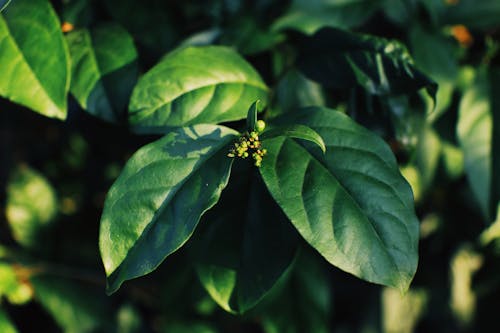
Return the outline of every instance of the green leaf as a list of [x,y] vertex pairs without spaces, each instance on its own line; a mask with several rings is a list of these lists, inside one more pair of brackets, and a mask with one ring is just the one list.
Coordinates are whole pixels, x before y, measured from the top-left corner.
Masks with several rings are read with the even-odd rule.
[[435,130],[429,125],[425,125],[420,134],[416,151],[416,165],[421,177],[421,184],[424,190],[428,189],[432,185],[437,169],[442,150],[441,141]]
[[106,328],[111,329],[109,323],[110,321],[109,304],[103,294],[99,292],[95,289],[66,279],[49,276],[38,276],[31,279],[35,292],[36,299],[43,307],[55,320],[65,333],[94,332],[98,328]]
[[7,7],[11,0],[0,0],[0,12],[4,10]]
[[123,117],[134,85],[138,77],[137,58],[137,53],[131,36],[122,28],[115,24],[107,24],[91,30],[83,29],[72,32],[66,36],[71,56],[73,78],[70,90],[81,106],[88,112],[105,120],[115,121]]
[[279,137],[263,141],[263,145],[268,151],[260,170],[262,176],[269,190],[303,238],[333,265],[362,279],[372,282],[407,290],[416,270],[418,258],[418,221],[415,215],[411,188],[399,172],[397,163],[389,147],[378,136],[358,125],[343,113],[327,109],[314,107],[287,114],[281,122],[305,124],[319,133],[325,142],[328,151],[324,155],[306,143],[302,145],[289,138]]
[[359,35],[332,28],[323,28],[310,37],[305,37],[300,48],[301,52],[298,59],[299,69],[308,77],[326,86],[339,89],[349,89],[358,85],[366,89],[369,93],[379,95],[394,95],[414,93],[422,88],[426,88],[431,97],[435,98],[437,88],[436,84],[413,66],[410,55],[401,43],[367,35]]
[[5,312],[0,308],[0,332],[5,333],[18,333],[18,331]]
[[152,271],[170,254],[182,246],[192,234],[202,214],[217,202],[222,191],[227,183],[233,159],[226,157],[229,143],[237,137],[237,132],[224,127],[213,125],[198,125],[175,129],[164,137],[139,149],[127,163],[123,171],[110,190],[107,196],[101,221],[100,236],[100,248],[102,258],[108,279],[108,293],[115,292],[124,281],[147,274]]
[[196,248],[197,262],[196,269],[201,282],[207,291],[218,304],[227,311],[235,313],[243,313],[258,303],[287,271],[294,258],[298,242],[297,234],[277,205],[273,201],[258,175],[251,172],[248,163],[244,163],[247,167],[241,171],[234,170],[232,174],[236,179],[232,180],[216,207],[203,218],[207,226],[200,233]]
[[321,136],[315,131],[310,127],[298,124],[292,125],[287,125],[275,127],[265,132],[260,136],[261,140],[270,139],[276,137],[281,136],[309,141],[315,143],[322,151],[324,154],[326,151],[326,147],[324,142]]
[[178,49],[170,53],[140,79],[133,92],[129,108],[129,122],[137,130],[153,133],[159,133],[164,132],[166,127],[183,126],[204,123],[216,123],[241,119],[245,118],[247,109],[241,107],[252,104],[258,98],[265,104],[267,100],[268,89],[256,71],[240,56],[234,51],[225,47],[213,46],[187,47]]
[[383,1],[361,0],[345,0],[339,1],[317,0],[294,0],[288,12],[277,20],[273,26],[273,29],[278,30],[290,28],[306,33],[311,34],[320,28],[326,26],[342,28],[352,28],[360,25],[370,18],[381,5]]
[[259,106],[260,100],[256,100],[250,107],[247,114],[247,129],[250,133],[251,132],[256,130],[257,119],[257,115],[259,110]]
[[43,246],[43,231],[53,222],[57,212],[57,199],[56,194],[52,186],[45,177],[36,171],[25,166],[20,166],[11,176],[7,188],[6,217],[12,232],[13,237],[20,245],[30,248]]
[[469,183],[485,219],[489,221],[490,189],[492,177],[492,120],[491,107],[489,99],[489,87],[486,72],[479,72],[477,78],[466,90],[460,102],[459,109],[459,116],[457,126],[457,134],[459,142],[464,154],[464,167]]
[[63,38],[58,17],[47,0],[33,0],[31,1],[14,1],[0,16],[0,74],[0,95],[46,116],[56,118],[65,119],[67,111],[67,94],[69,86],[69,60],[67,48]]

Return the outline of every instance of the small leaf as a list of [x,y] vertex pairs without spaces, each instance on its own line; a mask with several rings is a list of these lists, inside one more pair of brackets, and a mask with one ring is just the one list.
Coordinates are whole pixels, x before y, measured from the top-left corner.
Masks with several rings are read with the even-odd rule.
[[69,46],[71,57],[73,78],[71,84],[71,91],[83,109],[96,116],[109,121],[117,121],[126,109],[132,90],[138,76],[137,61],[137,53],[131,36],[122,28],[115,24],[105,24],[91,30],[83,29],[69,33],[66,37]]
[[256,100],[250,107],[247,114],[247,129],[250,133],[251,132],[256,130],[257,119],[257,115],[259,110],[259,106],[260,100]]
[[394,95],[414,93],[424,87],[434,100],[437,89],[436,83],[431,80],[413,66],[409,53],[401,43],[367,35],[360,35],[332,28],[323,28],[310,37],[305,37],[300,48],[301,52],[298,59],[299,69],[308,77],[326,86],[341,89],[348,89],[360,85],[370,93],[377,95]]
[[110,190],[107,196],[101,221],[100,236],[100,248],[102,258],[108,279],[108,292],[115,292],[124,281],[147,274],[152,271],[170,254],[182,246],[191,236],[202,214],[216,203],[228,181],[232,160],[226,157],[229,143],[237,137],[237,132],[224,127],[212,125],[198,125],[190,127],[177,128],[161,139],[145,146],[138,150],[127,163],[123,171]]
[[261,140],[270,139],[275,137],[282,136],[309,141],[315,143],[322,151],[324,154],[326,151],[326,147],[324,142],[321,136],[315,131],[311,128],[307,126],[298,124],[288,125],[275,127],[265,132],[260,136]]
[[418,258],[418,224],[413,205],[413,198],[410,187],[399,172],[397,163],[389,147],[378,136],[358,125],[343,113],[321,108],[308,108],[282,117],[281,122],[303,124],[318,132],[325,142],[328,151],[323,155],[306,143],[302,145],[285,137],[278,137],[262,141],[268,152],[260,170],[262,176],[270,192],[304,239],[333,265],[362,279],[372,282],[407,290],[416,270]]
[[246,110],[241,105],[249,105],[259,98],[264,104],[267,100],[268,88],[253,67],[234,51],[229,48],[217,46],[206,46],[202,47],[187,47],[178,49],[168,54],[155,66],[140,79],[133,92],[129,108],[129,122],[138,131],[150,133],[163,133],[167,127],[184,126],[202,123],[217,123],[242,119],[247,115]]
[[2,43],[0,51],[0,96],[7,98],[45,116],[65,119],[67,111],[67,94],[69,86],[69,62],[68,51],[62,34],[58,17],[48,1],[44,0],[31,0],[29,1],[14,1],[0,16],[0,39]]
[[235,313],[243,313],[258,303],[287,271],[294,258],[298,242],[298,235],[270,196],[259,176],[250,172],[248,163],[242,163],[246,167],[242,170],[234,170],[232,174],[235,178],[225,191],[219,203],[205,218],[207,225],[200,233],[196,248],[196,269],[201,282],[207,291],[218,304],[227,311]]

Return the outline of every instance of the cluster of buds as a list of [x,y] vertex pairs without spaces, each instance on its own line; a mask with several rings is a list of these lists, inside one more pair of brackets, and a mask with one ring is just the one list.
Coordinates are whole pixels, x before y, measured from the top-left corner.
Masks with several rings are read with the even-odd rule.
[[233,147],[230,150],[227,156],[232,158],[237,157],[244,159],[250,156],[253,158],[255,166],[260,167],[264,156],[267,152],[265,148],[264,150],[261,143],[259,139],[258,132],[252,131],[253,132],[248,132],[243,135],[239,137],[238,141],[235,142]]

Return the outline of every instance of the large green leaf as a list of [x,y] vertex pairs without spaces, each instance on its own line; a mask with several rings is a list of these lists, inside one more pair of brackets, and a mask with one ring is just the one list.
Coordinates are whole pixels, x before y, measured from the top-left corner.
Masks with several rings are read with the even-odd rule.
[[147,274],[152,271],[170,254],[182,246],[192,234],[202,214],[216,203],[228,180],[232,160],[226,157],[228,145],[236,136],[236,132],[225,127],[210,125],[198,125],[175,129],[163,138],[139,149],[127,163],[123,171],[108,193],[101,221],[100,236],[100,248],[102,258],[108,279],[108,292],[114,292],[126,280]]
[[71,54],[72,70],[73,77],[70,90],[82,107],[90,113],[107,120],[114,121],[120,119],[126,108],[134,85],[137,79],[138,72],[137,65],[137,53],[131,37],[124,29],[115,24],[107,24],[91,30],[84,29],[72,32],[66,36]]
[[365,280],[406,290],[410,283],[416,270],[418,258],[418,221],[415,215],[411,188],[399,172],[396,161],[390,149],[378,136],[358,125],[343,113],[323,108],[307,108],[282,118],[284,122],[304,124],[318,132],[325,142],[327,149],[325,154],[307,142],[300,144],[292,139],[281,137],[263,141],[263,145],[268,151],[260,170],[268,189],[304,239],[331,263],[339,268]]
[[372,16],[378,8],[382,5],[382,1],[362,0],[294,0],[289,10],[275,22],[273,29],[281,29],[290,28],[298,30],[305,33],[313,33],[318,29],[325,26],[344,28],[349,28],[359,26]]
[[247,115],[247,106],[259,99],[266,105],[268,89],[256,71],[240,56],[234,51],[225,47],[213,46],[187,47],[178,49],[167,55],[154,67],[142,77],[133,92],[129,108],[129,116],[130,124],[140,130],[151,132],[163,132],[165,127],[191,125],[201,123],[214,123],[242,119]]
[[490,199],[490,186],[492,178],[492,119],[488,80],[486,72],[479,72],[476,78],[465,91],[459,106],[459,116],[457,126],[457,134],[460,145],[464,153],[464,167],[470,185],[480,207],[485,219],[489,220],[490,215],[489,211]]
[[59,21],[56,14],[48,1],[44,0],[33,0],[29,1],[14,1],[0,16],[0,95],[46,116],[65,119],[67,111],[67,94],[69,86],[69,60],[67,47],[63,39]]
[[298,239],[295,231],[267,191],[258,174],[249,171],[248,167],[239,172],[233,170],[232,177],[238,178],[232,180],[217,206],[204,217],[207,226],[199,235],[200,240],[197,244],[197,273],[204,287],[216,302],[227,311],[238,313],[242,313],[255,305],[271,288],[285,272],[292,262],[295,254]]
[[406,49],[401,43],[367,35],[359,35],[333,28],[323,28],[310,37],[305,37],[301,45],[298,63],[300,69],[308,77],[326,86],[341,89],[347,89],[360,85],[372,94],[383,95],[393,95],[413,93],[425,87],[431,96],[435,96],[437,85],[414,67],[410,56]]

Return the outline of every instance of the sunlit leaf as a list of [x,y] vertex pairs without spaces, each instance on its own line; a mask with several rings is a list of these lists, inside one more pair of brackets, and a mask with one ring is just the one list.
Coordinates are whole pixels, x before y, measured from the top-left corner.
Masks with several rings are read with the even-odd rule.
[[46,116],[65,119],[67,110],[67,96],[70,75],[68,51],[63,39],[58,17],[48,1],[44,0],[32,0],[28,1],[13,1],[0,16],[0,74],[0,95]]
[[489,218],[490,190],[492,176],[492,122],[491,107],[489,99],[489,87],[487,78],[484,73],[478,73],[477,79],[464,93],[459,106],[459,117],[457,125],[457,133],[460,144],[464,154],[464,165],[466,174],[470,185],[485,218]]
[[303,124],[318,132],[325,142],[327,149],[325,154],[306,143],[300,144],[292,139],[280,137],[263,141],[263,145],[268,151],[260,170],[268,189],[304,239],[333,265],[364,280],[406,290],[411,282],[417,266],[418,224],[413,205],[413,198],[410,187],[401,175],[391,150],[378,136],[358,125],[345,115],[337,111],[321,108],[307,108],[293,114],[287,114],[281,121]]
[[129,119],[132,126],[143,132],[164,132],[166,127],[191,125],[202,123],[216,123],[246,118],[247,112],[247,106],[259,99],[266,105],[268,89],[256,71],[244,59],[231,49],[218,46],[208,46],[204,47],[187,47],[178,49],[168,54],[154,67],[141,78],[134,90],[129,107]]
[[198,125],[175,129],[163,138],[141,148],[133,155],[108,193],[101,221],[100,236],[100,248],[102,258],[108,279],[108,292],[115,292],[124,281],[150,273],[170,254],[182,246],[191,236],[202,214],[217,202],[223,189],[227,185],[232,161],[227,155],[229,143],[236,138],[236,132],[225,127],[213,125]]

